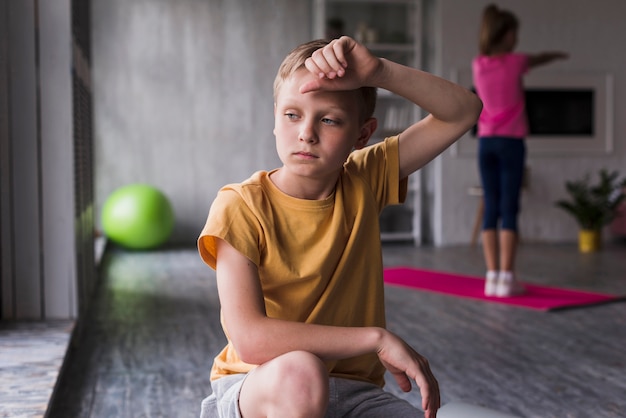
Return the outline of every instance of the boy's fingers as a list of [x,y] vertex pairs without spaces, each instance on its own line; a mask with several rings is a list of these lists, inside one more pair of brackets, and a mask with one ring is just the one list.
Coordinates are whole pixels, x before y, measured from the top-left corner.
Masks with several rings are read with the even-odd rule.
[[319,75],[317,76],[321,78],[324,77],[324,71],[317,64],[312,58],[307,58],[305,61],[305,66],[307,70],[313,74]]
[[324,54],[324,48],[316,50],[311,56],[310,59],[314,61],[317,66],[321,71],[325,73],[330,72],[331,68]]
[[338,74],[339,70],[343,71],[343,68],[335,56],[334,52],[329,45],[314,52],[310,58],[315,64],[320,71],[315,73],[321,77],[325,77],[331,79],[335,78]]
[[436,412],[440,406],[440,395],[438,383],[431,370],[428,361],[421,356],[418,361],[420,365],[420,369],[421,373],[418,373],[413,377],[419,388],[422,399],[422,407],[424,411],[428,412],[427,417],[436,417]]
[[310,58],[320,70],[319,74],[323,73],[325,77],[332,79],[337,76],[342,77],[345,73],[345,67],[347,66],[347,62],[345,58],[345,40],[333,40],[326,46],[315,51]]
[[424,410],[428,412],[427,417],[436,417],[437,410],[440,408],[440,396],[439,389],[437,381],[433,378],[429,380],[429,390],[420,391],[422,395],[422,406]]
[[411,382],[407,376],[404,372],[398,372],[396,373],[392,373],[400,389],[404,392],[410,392],[412,388]]
[[331,44],[336,57],[338,61],[343,68],[347,68],[347,61],[345,55],[346,50],[350,47],[350,39],[346,37],[343,37]]
[[437,400],[438,396],[436,397],[432,395],[422,395],[422,407],[425,412],[425,418],[432,418],[436,417],[437,412],[440,407],[440,402]]
[[344,69],[342,65],[337,58],[334,49],[330,48],[325,48],[322,50],[322,54],[327,65],[328,65],[329,71],[326,72],[326,76],[331,79],[336,76],[342,76],[344,73]]

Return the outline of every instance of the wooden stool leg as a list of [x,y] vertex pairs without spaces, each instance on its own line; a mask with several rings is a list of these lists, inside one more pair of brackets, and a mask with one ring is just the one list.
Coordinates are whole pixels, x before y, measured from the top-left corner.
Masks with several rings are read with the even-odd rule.
[[472,233],[471,244],[472,246],[476,245],[481,227],[484,210],[484,201],[482,197],[479,200]]

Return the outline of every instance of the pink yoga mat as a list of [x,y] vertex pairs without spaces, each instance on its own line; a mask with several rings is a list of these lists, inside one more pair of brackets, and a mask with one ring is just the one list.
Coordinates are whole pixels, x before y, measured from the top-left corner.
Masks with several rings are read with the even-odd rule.
[[384,280],[386,284],[402,286],[424,291],[434,292],[447,295],[515,306],[545,311],[576,307],[588,306],[621,300],[625,298],[611,295],[564,289],[523,283],[526,288],[526,293],[519,296],[502,298],[496,297],[485,297],[484,292],[484,278],[457,274],[404,267],[384,269]]

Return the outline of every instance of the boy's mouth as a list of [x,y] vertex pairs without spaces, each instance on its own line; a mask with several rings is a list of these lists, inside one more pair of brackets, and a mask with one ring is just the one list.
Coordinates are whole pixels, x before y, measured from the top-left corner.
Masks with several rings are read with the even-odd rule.
[[314,154],[307,152],[302,151],[300,152],[296,152],[294,153],[297,157],[298,156],[305,158],[316,158],[318,157]]

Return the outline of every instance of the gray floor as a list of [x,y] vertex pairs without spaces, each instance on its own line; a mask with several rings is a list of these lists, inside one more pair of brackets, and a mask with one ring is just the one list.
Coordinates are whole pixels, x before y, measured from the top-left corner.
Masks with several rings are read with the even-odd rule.
[[[443,402],[462,401],[527,418],[626,417],[626,302],[548,313],[391,287],[386,290],[389,327],[428,357],[441,386]],[[200,400],[210,391],[208,373],[213,357],[224,342],[219,322],[219,307],[212,271],[203,265],[193,249],[173,249],[151,253],[108,251],[103,260],[103,277],[93,307],[70,351],[70,357],[56,391],[48,417],[198,417]],[[524,281],[626,295],[626,244],[610,246],[598,254],[580,255],[575,246],[525,245],[520,248],[519,274]],[[476,247],[420,248],[404,245],[385,245],[385,265],[407,265],[481,275],[483,270],[480,250]],[[420,405],[416,391],[404,396],[414,404]],[[391,383],[388,390],[398,393],[398,389]]]

